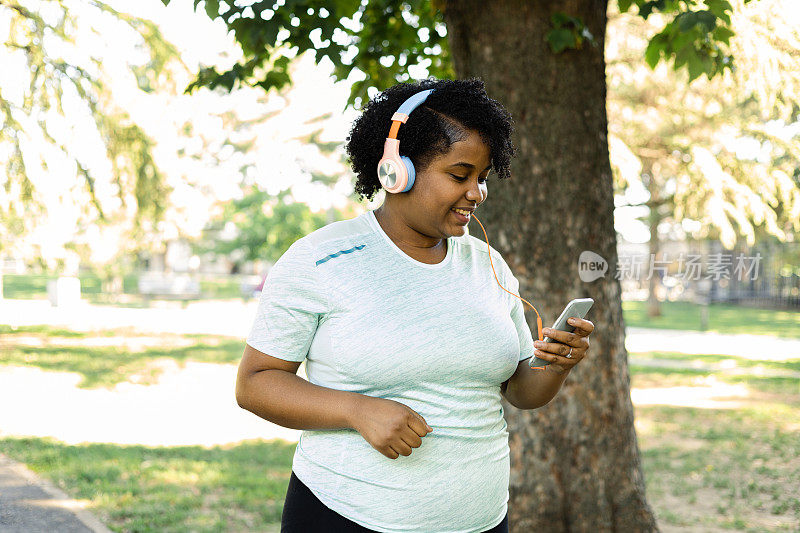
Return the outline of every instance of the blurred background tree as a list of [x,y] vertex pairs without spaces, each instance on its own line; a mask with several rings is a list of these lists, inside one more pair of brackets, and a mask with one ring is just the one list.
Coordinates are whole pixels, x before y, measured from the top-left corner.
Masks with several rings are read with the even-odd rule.
[[273,263],[298,239],[320,228],[328,223],[343,218],[334,211],[327,213],[313,213],[306,204],[293,201],[288,190],[273,195],[252,186],[245,193],[244,197],[225,204],[223,214],[211,221],[204,232],[203,240],[195,246],[198,253],[209,253],[236,258],[238,264],[244,261],[266,261]]
[[[177,53],[153,22],[123,14],[101,1],[74,2],[50,0],[41,2],[9,1],[0,3],[0,23],[4,37],[0,55],[6,70],[0,85],[0,110],[3,124],[0,130],[0,163],[3,167],[4,179],[0,194],[0,250],[39,258],[45,267],[76,269],[77,265],[63,247],[50,248],[37,237],[41,231],[77,232],[92,225],[115,225],[135,243],[163,220],[170,190],[164,175],[153,160],[154,142],[112,94],[120,87],[113,78],[127,68],[143,92],[175,89],[170,69],[180,68]],[[102,36],[110,31],[127,32],[142,55],[136,63],[120,65],[108,59]],[[77,227],[59,227],[55,210],[79,210]],[[70,241],[67,234],[61,243]]]
[[[191,241],[200,235],[209,218],[220,214],[230,198],[242,198],[242,190],[269,190],[271,196],[288,189],[316,190],[323,196],[335,187],[344,195],[349,176],[341,163],[343,152],[338,143],[320,140],[334,115],[307,117],[309,106],[291,93],[290,86],[268,97],[261,89],[244,88],[234,91],[202,89],[183,94],[191,73],[183,55],[195,58],[169,41],[154,22],[99,1],[45,0],[0,2],[0,57],[7,73],[0,80],[0,162],[5,172],[0,194],[0,259],[20,260],[46,274],[76,275],[78,270],[100,275],[103,293],[120,293],[124,275],[142,267],[153,255],[164,255],[170,241]],[[287,68],[298,76],[307,76],[308,68],[296,61]],[[216,50],[213,57],[224,57],[228,50]],[[296,193],[284,200],[300,201]]]
[[[659,255],[663,238],[716,239],[729,249],[744,241],[749,247],[768,238],[795,243],[800,235],[800,131],[793,123],[800,109],[800,30],[793,21],[780,15],[787,11],[787,2],[771,1],[737,5],[730,18],[735,37],[726,35],[738,67],[712,79],[699,78],[689,85],[686,73],[676,73],[665,65],[648,64],[647,50],[652,38],[664,25],[663,17],[643,18],[613,11],[609,17],[608,72],[609,145],[615,177],[616,206],[637,209],[650,234],[649,253]],[[649,277],[648,313],[652,316],[660,315],[656,286],[660,277]]]

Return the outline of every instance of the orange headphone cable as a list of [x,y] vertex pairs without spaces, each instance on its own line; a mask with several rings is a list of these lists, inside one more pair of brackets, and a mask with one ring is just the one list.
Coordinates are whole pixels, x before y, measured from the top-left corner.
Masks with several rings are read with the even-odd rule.
[[500,283],[493,265],[493,262],[491,256],[491,248],[489,247],[488,236],[486,233],[485,229],[479,219],[478,219],[473,212],[472,215],[479,224],[486,238],[487,248],[489,251],[490,264],[497,282],[503,290],[527,304],[536,312],[537,318],[537,330],[538,340],[543,341],[542,328],[542,320],[536,308],[526,300],[504,288]]

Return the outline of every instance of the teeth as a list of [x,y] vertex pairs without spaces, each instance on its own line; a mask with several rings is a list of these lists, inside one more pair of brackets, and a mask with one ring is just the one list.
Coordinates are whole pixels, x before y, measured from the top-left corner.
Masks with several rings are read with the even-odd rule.
[[468,211],[457,209],[454,208],[453,210],[458,213],[463,215],[464,216],[469,216],[470,214],[470,212]]

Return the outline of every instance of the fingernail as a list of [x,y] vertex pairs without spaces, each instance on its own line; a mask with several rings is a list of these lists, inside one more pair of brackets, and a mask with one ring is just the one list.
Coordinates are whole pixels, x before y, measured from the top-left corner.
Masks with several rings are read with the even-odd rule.
[[576,322],[573,318],[569,318],[571,319],[568,319],[568,323],[575,326]]
[[426,424],[428,428],[428,431],[431,432],[433,431],[432,427],[430,427],[430,426]]

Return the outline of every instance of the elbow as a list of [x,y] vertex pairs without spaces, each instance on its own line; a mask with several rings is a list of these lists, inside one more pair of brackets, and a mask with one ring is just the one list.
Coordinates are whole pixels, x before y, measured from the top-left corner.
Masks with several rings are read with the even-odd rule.
[[507,391],[502,395],[508,403],[520,410],[532,410],[544,406],[551,400],[539,397],[529,397],[531,398],[520,397],[513,393],[516,391]]
[[241,391],[240,387],[236,387],[235,395],[236,401],[238,406],[243,409],[248,410],[246,399],[246,395]]
[[235,390],[235,396],[237,404],[240,408],[251,411],[250,406],[250,400],[251,396],[248,390],[247,383],[247,378],[240,375],[237,380]]

